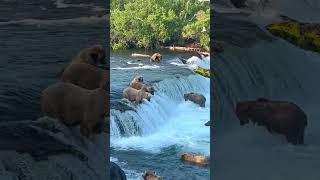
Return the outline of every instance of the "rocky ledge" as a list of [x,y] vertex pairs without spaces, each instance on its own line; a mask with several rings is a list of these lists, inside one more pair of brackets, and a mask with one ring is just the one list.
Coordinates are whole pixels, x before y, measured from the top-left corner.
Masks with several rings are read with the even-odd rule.
[[20,180],[86,180],[91,179],[100,180],[104,180],[108,179],[107,166],[109,158],[107,154],[108,141],[109,137],[105,132],[87,139],[80,135],[78,127],[70,128],[54,119],[44,117],[34,121],[0,122],[0,179],[9,180],[19,179]]

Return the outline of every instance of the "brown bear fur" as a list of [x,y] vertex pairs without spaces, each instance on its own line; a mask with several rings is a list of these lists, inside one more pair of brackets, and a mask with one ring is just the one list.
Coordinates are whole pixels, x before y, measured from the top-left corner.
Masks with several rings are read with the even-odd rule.
[[153,62],[160,62],[161,58],[162,60],[162,55],[159,53],[155,53],[150,57],[150,61]]
[[210,163],[209,162],[208,159],[203,156],[199,156],[190,154],[182,154],[180,157],[182,160],[198,164],[202,165],[206,165]]
[[109,92],[109,71],[98,68],[89,64],[79,63],[73,63],[75,64],[70,64],[65,70],[62,75],[61,80],[64,82],[68,82],[79,86],[86,89],[92,90],[101,87],[105,90]]
[[185,101],[189,100],[195,103],[196,104],[197,104],[201,107],[205,107],[206,98],[201,94],[191,92],[191,93],[184,94],[184,97]]
[[144,86],[143,89],[137,90],[131,87],[126,87],[128,88],[124,89],[123,93],[123,97],[127,99],[132,102],[135,101],[136,105],[137,104],[143,103],[142,102],[143,99],[147,99],[149,102],[152,95],[144,90]]
[[304,144],[304,132],[307,125],[307,117],[303,110],[298,106],[292,102],[282,101],[272,101],[264,98],[260,98],[252,101],[244,101],[237,103],[235,112],[237,116],[240,121],[240,125],[245,125],[251,121],[255,124],[266,127],[269,132],[271,133],[275,132],[284,135],[289,143],[296,144]]
[[47,88],[42,92],[41,103],[42,110],[44,114],[48,116],[59,120],[68,126],[74,126],[80,124],[80,130],[81,134],[87,137],[94,133],[96,134],[101,132],[102,129],[105,122],[105,116],[108,116],[109,108],[107,103],[109,97],[108,92],[100,88],[93,90],[88,90],[75,85],[70,83],[59,82],[52,85]]
[[139,90],[143,90],[152,94],[153,96],[154,94],[154,89],[151,85],[147,85],[139,82],[131,82],[129,86],[135,89]]
[[86,48],[82,50],[73,58],[71,63],[83,63],[90,64],[96,66],[99,64],[106,64],[105,56],[105,52],[104,48],[100,45],[94,45],[94,46]]
[[144,180],[161,180],[162,178],[155,175],[155,172],[150,171],[146,171],[143,175],[144,176],[142,176]]
[[141,76],[136,76],[131,82],[130,84],[135,83],[142,83],[143,81],[143,77]]

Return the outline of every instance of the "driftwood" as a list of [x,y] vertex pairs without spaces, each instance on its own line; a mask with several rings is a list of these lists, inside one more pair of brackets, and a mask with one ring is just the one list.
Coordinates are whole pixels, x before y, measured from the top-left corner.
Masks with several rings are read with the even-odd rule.
[[198,51],[202,52],[206,50],[203,48],[188,47],[176,46],[167,46],[162,48],[167,49],[174,51],[185,51],[189,52],[193,51],[197,51],[200,52]]
[[132,53],[131,56],[134,57],[143,57],[150,58],[151,56],[146,54]]

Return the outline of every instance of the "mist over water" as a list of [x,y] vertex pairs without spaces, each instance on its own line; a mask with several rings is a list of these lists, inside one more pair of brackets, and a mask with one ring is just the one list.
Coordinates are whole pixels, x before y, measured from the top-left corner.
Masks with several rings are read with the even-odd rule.
[[[283,40],[272,36],[264,30],[264,23],[260,24],[255,20],[266,18],[258,15],[246,16],[224,13],[215,13],[215,36],[217,40],[225,42],[225,52],[214,57],[213,66],[216,72],[212,84],[213,89],[212,93],[214,112],[213,116],[215,124],[212,144],[214,155],[214,178],[218,180],[245,179],[277,180],[286,179],[299,180],[303,179],[316,180],[320,174],[317,170],[320,166],[320,144],[318,140],[320,136],[320,124],[318,120],[320,116],[318,108],[320,98],[318,93],[320,88],[317,82],[319,76],[320,54],[309,51],[303,50]],[[233,111],[237,102],[247,100],[254,100],[261,97],[276,100],[281,100],[294,102],[304,110],[308,117],[308,124],[305,135],[305,145],[299,146],[288,144],[282,135],[270,134],[265,128],[251,125],[241,126]],[[275,11],[293,18],[298,18],[316,22],[320,14],[310,11],[305,14],[306,9],[302,8],[298,11],[288,11],[293,10],[303,1],[284,1],[291,6],[280,5],[274,8]],[[296,13],[292,17],[290,13]]]

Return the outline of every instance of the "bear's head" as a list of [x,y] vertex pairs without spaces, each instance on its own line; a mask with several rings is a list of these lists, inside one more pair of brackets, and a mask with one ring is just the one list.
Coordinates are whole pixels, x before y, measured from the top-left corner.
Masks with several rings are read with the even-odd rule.
[[193,92],[185,94],[184,93],[184,97],[185,101],[189,100],[194,94]]
[[151,85],[144,85],[141,87],[141,91],[142,90],[146,92],[148,92],[153,95],[154,95],[155,90],[154,89]]
[[143,81],[143,77],[139,75],[140,76],[136,76],[133,80],[133,82],[138,82],[142,83]]
[[91,59],[95,65],[102,64],[106,64],[105,53],[105,52],[104,48],[100,45],[95,45],[93,46],[88,49],[89,55]]
[[150,171],[146,171],[142,176],[144,180],[161,180],[161,177],[155,175],[155,172]]
[[183,160],[189,160],[193,159],[193,155],[189,154],[185,154],[187,153],[180,155],[180,158]]

